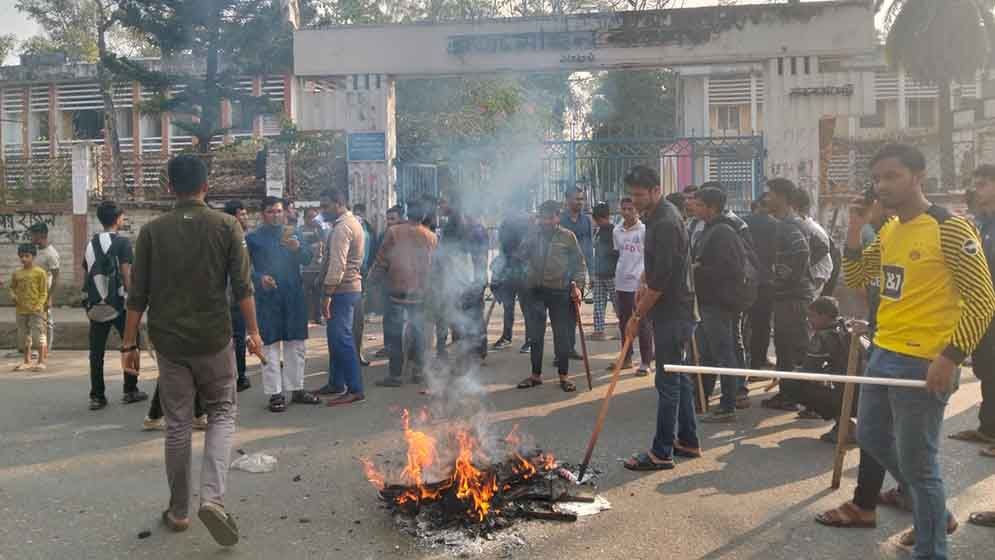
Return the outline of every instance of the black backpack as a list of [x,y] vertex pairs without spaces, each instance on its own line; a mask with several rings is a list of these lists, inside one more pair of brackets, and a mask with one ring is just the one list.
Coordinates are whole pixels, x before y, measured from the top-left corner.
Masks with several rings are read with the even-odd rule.
[[87,270],[83,288],[84,294],[84,305],[89,319],[95,322],[108,322],[117,319],[124,310],[125,290],[121,277],[118,259],[109,253],[118,235],[106,232],[94,236],[86,250],[84,259]]
[[[743,277],[730,282],[730,289],[724,292],[723,305],[738,312],[744,312],[752,308],[757,299],[760,282],[760,268],[759,259],[753,246],[741,233],[734,230],[740,248],[744,256]],[[733,229],[729,224],[721,224],[717,227],[725,227]]]

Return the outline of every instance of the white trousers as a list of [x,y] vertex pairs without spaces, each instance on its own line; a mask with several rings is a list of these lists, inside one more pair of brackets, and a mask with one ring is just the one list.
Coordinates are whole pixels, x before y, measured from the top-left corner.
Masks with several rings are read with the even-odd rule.
[[[302,390],[304,385],[304,373],[306,358],[306,340],[301,340],[279,342],[263,347],[262,351],[268,363],[262,367],[262,376],[264,392],[267,396],[281,394],[291,391]],[[283,366],[281,369],[281,343],[283,348]]]

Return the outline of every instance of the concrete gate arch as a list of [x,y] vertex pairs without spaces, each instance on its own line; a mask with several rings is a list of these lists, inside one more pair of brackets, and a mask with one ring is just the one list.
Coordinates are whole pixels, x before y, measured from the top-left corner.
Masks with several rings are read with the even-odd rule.
[[[295,34],[295,88],[292,105],[296,121],[305,130],[338,130],[348,132],[350,192],[355,201],[363,201],[376,216],[394,203],[394,159],[396,155],[394,83],[396,79],[513,72],[574,71],[660,67],[674,67],[681,78],[679,114],[684,135],[709,136],[706,96],[710,77],[726,75],[749,75],[751,83],[763,82],[762,87],[750,89],[752,132],[766,135],[771,173],[791,178],[806,186],[804,179],[818,176],[820,118],[874,113],[873,71],[859,61],[873,56],[877,46],[870,0],[838,1],[694,8],[457,22],[335,27],[299,30]],[[758,127],[756,106],[762,94],[765,125]]]

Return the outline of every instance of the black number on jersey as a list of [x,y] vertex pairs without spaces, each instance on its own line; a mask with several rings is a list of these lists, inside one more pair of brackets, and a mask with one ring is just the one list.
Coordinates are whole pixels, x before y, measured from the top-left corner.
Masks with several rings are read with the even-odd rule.
[[882,277],[881,296],[887,298],[895,300],[901,299],[904,282],[904,268],[898,266],[886,265],[882,267]]

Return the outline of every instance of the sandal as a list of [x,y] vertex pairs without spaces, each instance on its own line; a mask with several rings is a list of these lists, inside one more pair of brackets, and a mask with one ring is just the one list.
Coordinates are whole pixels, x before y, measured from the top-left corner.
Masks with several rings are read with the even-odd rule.
[[279,412],[284,412],[287,408],[285,400],[283,396],[278,394],[270,397],[269,404],[269,408],[270,412],[278,413]]
[[836,528],[853,529],[857,528],[866,529],[871,529],[876,528],[876,517],[869,521],[861,519],[860,515],[862,511],[860,508],[851,502],[846,502],[837,508],[817,515],[815,519],[817,523],[830,527]]
[[986,512],[977,512],[971,514],[968,520],[971,523],[975,525],[995,528],[995,511],[990,511]]
[[292,395],[291,402],[299,404],[309,404],[314,405],[322,403],[322,400],[315,394],[301,390],[302,391],[295,391]]
[[237,526],[231,516],[220,506],[209,503],[204,503],[198,512],[198,516],[216,542],[223,546],[233,546],[239,542],[239,535]]
[[565,392],[576,392],[576,384],[571,381],[564,376],[561,376],[559,382],[561,389]]
[[183,519],[177,519],[172,516],[168,510],[163,512],[161,519],[164,525],[173,532],[184,532],[189,528],[190,522],[189,518]]
[[995,444],[995,437],[990,436],[978,430],[965,430],[948,435],[948,438],[954,440],[974,443]]
[[878,504],[908,511],[911,511],[911,505],[908,498],[903,493],[899,487],[896,487],[879,494]]
[[673,444],[673,453],[677,456],[690,459],[701,458],[703,455],[700,447],[691,447],[683,445],[680,441],[675,440]]
[[624,467],[629,470],[636,471],[651,471],[670,470],[676,468],[673,460],[669,459],[662,462],[658,462],[653,459],[649,452],[641,452],[630,457],[630,459],[624,463]]
[[[907,548],[911,548],[915,546],[916,540],[916,533],[914,528],[910,528],[905,531],[899,536],[898,543],[901,546]],[[947,521],[946,533],[948,536],[954,534],[959,528],[959,524],[956,518],[952,514],[948,514]]]
[[978,452],[982,456],[991,458],[995,458],[995,447],[990,447],[992,448],[983,449]]
[[529,377],[517,384],[517,389],[527,389],[535,387],[543,384],[543,381],[541,379],[537,379],[533,377]]

